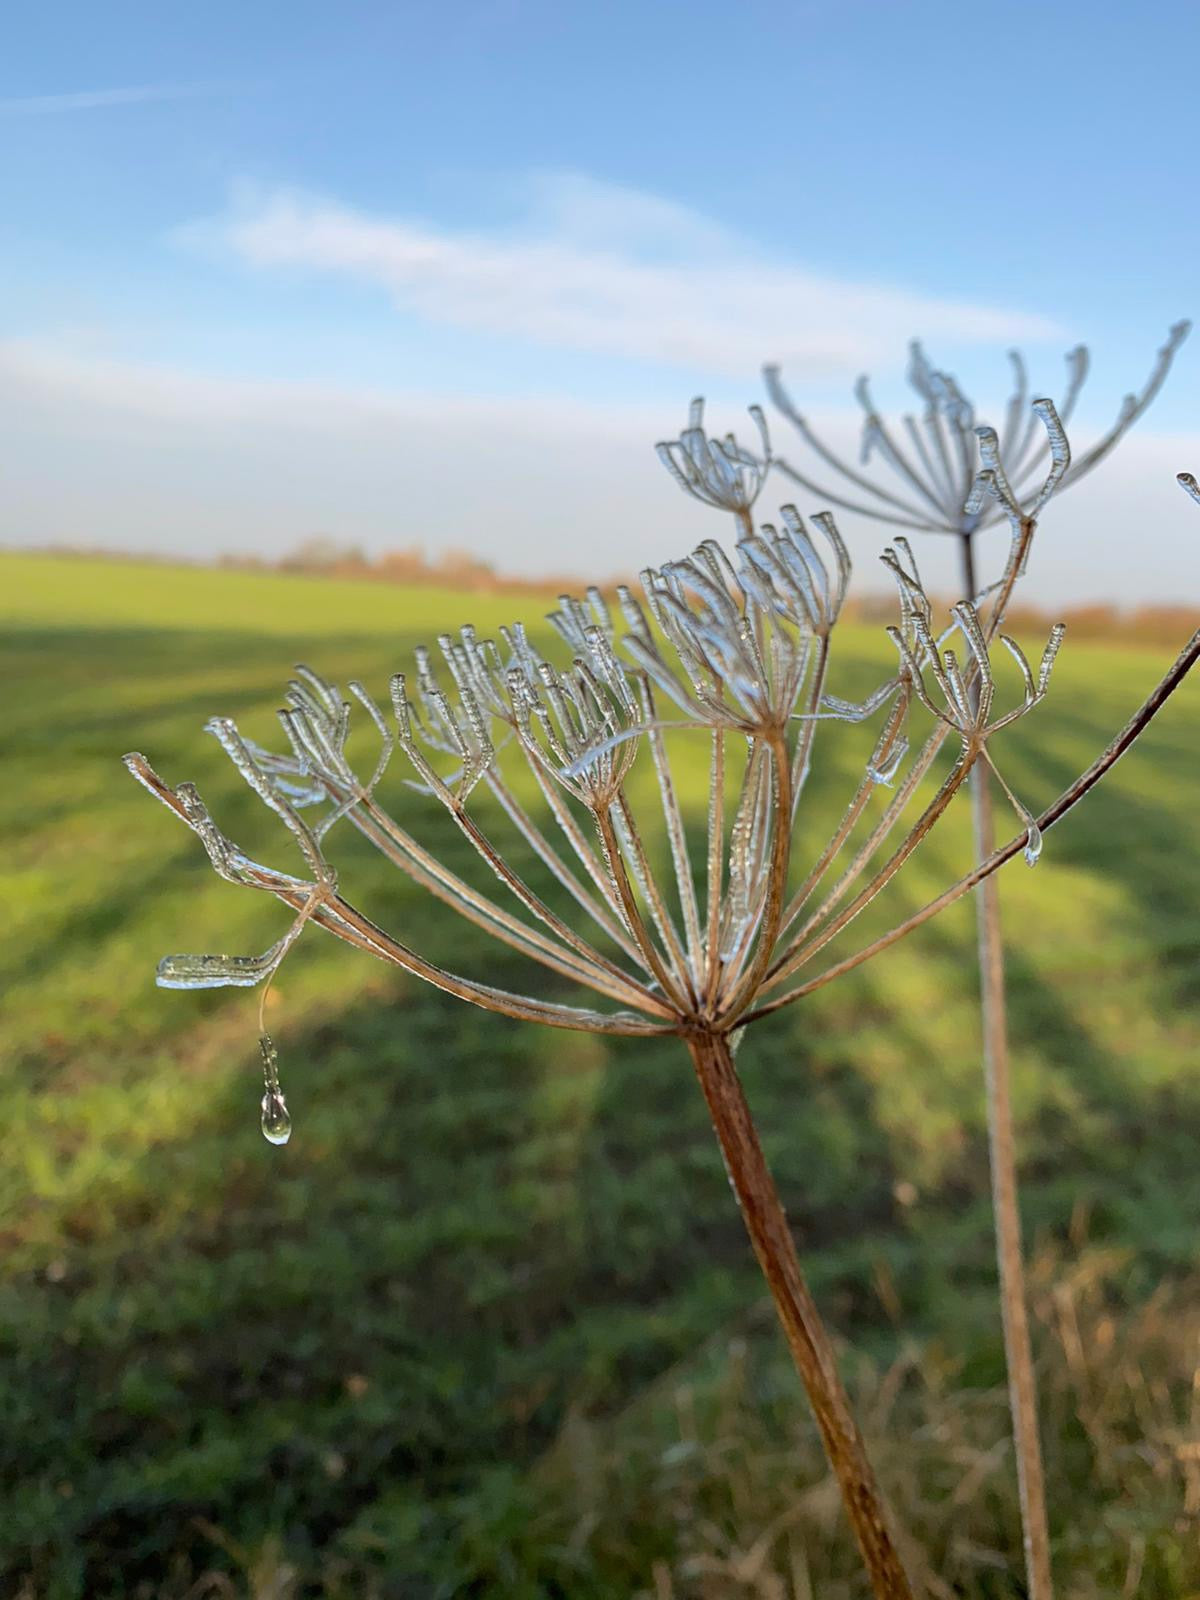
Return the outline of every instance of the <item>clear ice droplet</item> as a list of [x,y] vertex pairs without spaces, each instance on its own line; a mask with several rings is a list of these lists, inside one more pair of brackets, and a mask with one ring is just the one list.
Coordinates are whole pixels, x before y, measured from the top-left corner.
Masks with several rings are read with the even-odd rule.
[[1027,839],[1024,849],[1024,855],[1027,865],[1031,867],[1036,865],[1041,854],[1043,842],[1043,834],[1034,821],[1030,819]]
[[264,1137],[272,1144],[278,1146],[288,1143],[292,1127],[290,1114],[279,1082],[277,1054],[273,1041],[267,1033],[260,1036],[265,1091],[261,1103],[261,1126]]
[[288,1142],[291,1132],[291,1118],[286,1102],[281,1092],[268,1089],[263,1095],[261,1105],[261,1126],[264,1137],[273,1145],[282,1145]]

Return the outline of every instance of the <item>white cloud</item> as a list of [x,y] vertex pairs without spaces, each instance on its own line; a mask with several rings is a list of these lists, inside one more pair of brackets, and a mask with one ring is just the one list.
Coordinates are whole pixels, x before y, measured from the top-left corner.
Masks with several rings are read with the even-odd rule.
[[[488,399],[199,377],[183,371],[80,356],[70,349],[27,342],[0,344],[0,430],[5,438],[6,468],[0,491],[0,542],[33,544],[59,540],[202,555],[233,551],[279,554],[310,534],[323,532],[379,550],[420,543],[430,552],[465,547],[511,573],[574,572],[584,577],[611,575],[682,553],[704,536],[730,536],[722,518],[683,497],[656,462],[650,445],[683,422],[683,414],[637,405],[595,405],[563,398]],[[1200,469],[1200,436],[1164,436],[1137,429],[1094,476],[1054,505],[1040,531],[1026,592],[1047,603],[1101,599],[1185,601],[1200,598],[1200,515],[1172,481],[1180,468]],[[875,560],[887,534],[858,517],[839,518],[857,564],[856,587],[879,590],[885,582]],[[919,540],[921,566],[933,589],[954,588],[953,540]],[[858,420],[845,410],[812,416],[835,448],[853,450]],[[793,493],[782,480],[768,486],[762,515]],[[714,427],[741,426],[735,411],[719,409],[710,418]],[[999,530],[983,552],[985,567],[1004,545]],[[801,511],[819,509],[801,494]]]
[[1060,330],[1048,319],[1011,309],[931,296],[892,285],[842,280],[774,259],[687,206],[571,174],[534,180],[525,212],[514,227],[467,231],[408,216],[376,216],[302,192],[241,190],[227,215],[181,230],[185,239],[220,245],[259,269],[311,269],[381,286],[402,310],[435,324],[478,330],[547,345],[653,361],[747,379],[766,357],[803,365],[807,377],[843,376],[894,358],[912,332],[960,345],[1060,338]]

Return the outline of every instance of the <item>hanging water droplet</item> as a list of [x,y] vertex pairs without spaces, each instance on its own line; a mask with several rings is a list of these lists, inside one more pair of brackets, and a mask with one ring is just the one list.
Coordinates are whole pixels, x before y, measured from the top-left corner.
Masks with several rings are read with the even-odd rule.
[[291,1132],[291,1120],[289,1111],[282,1093],[277,1091],[267,1090],[262,1097],[261,1108],[261,1127],[265,1138],[274,1145],[282,1145],[288,1142]]
[[1024,849],[1025,862],[1031,867],[1037,864],[1042,850],[1043,838],[1042,832],[1031,818],[1029,822],[1027,839]]
[[288,1142],[291,1132],[291,1117],[280,1084],[278,1074],[277,1052],[270,1036],[264,1033],[260,1038],[265,1090],[261,1103],[261,1126],[264,1137],[273,1145],[282,1145]]

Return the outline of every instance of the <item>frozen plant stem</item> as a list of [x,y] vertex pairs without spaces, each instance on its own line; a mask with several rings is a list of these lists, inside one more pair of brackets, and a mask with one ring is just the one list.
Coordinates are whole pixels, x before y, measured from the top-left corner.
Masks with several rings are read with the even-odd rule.
[[[982,1034],[993,1214],[1003,1331],[1029,1600],[1052,1600],[1053,1588],[1034,1361],[1029,1329],[1018,1192],[1016,1148],[1012,1114],[1006,990],[999,884],[995,874],[982,879],[975,889]],[[990,771],[985,763],[978,763],[969,779],[976,864],[986,861],[996,849]],[[977,593],[971,533],[961,534],[963,593]]]
[[876,1596],[890,1600],[910,1600],[912,1592],[885,1518],[882,1499],[838,1370],[833,1346],[802,1272],[790,1229],[737,1074],[726,1034],[699,1032],[688,1037],[689,1050],[753,1248],[769,1288],[796,1368],[803,1382]]

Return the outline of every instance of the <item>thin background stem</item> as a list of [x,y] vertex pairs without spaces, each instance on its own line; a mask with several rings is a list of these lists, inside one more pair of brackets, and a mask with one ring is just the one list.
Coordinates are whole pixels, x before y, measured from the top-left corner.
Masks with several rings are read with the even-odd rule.
[[[998,877],[990,875],[976,886],[978,957],[981,993],[981,1018],[994,1223],[1002,1319],[1026,1565],[1030,1600],[1053,1600],[1053,1586],[1033,1354],[1029,1330],[1018,1193],[1016,1151],[1011,1101],[1006,989]],[[976,762],[970,780],[976,863],[985,862],[995,849],[990,770],[986,762]],[[964,594],[976,593],[972,534],[961,535],[961,566]]]

